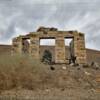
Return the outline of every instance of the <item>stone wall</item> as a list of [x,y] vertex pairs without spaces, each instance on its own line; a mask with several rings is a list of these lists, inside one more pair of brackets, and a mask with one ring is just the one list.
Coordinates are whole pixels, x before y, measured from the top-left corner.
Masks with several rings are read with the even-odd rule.
[[21,53],[20,54],[23,52],[23,40],[28,39],[30,39],[29,51],[29,55],[30,55],[36,59],[40,59],[40,39],[48,39],[55,38],[56,43],[55,46],[54,50],[55,54],[55,60],[53,60],[57,63],[68,63],[68,60],[65,58],[67,57],[65,53],[66,53],[65,50],[66,52],[65,47],[65,43],[64,39],[67,38],[73,38],[73,40],[71,44],[73,44],[69,47],[71,47],[71,54],[72,52],[74,57],[75,55],[76,59],[76,62],[80,64],[86,63],[86,54],[85,43],[84,34],[80,33],[76,31],[59,31],[55,28],[48,28],[42,27],[38,29],[37,32],[31,32],[28,34],[24,36],[20,36],[16,38],[13,39],[13,51],[17,53]]

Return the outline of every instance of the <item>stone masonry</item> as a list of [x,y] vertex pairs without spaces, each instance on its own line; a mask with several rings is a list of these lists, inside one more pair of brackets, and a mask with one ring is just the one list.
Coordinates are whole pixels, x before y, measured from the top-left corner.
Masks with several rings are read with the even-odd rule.
[[[40,39],[55,39],[55,63],[68,63],[68,59],[66,59],[65,54],[65,43],[64,39],[67,38],[71,38],[72,40],[70,44],[70,51],[71,55],[75,56],[76,58],[76,62],[80,64],[82,64],[86,63],[86,54],[85,43],[84,34],[76,31],[60,31],[56,28],[49,28],[41,27],[36,31],[38,32],[30,32],[29,34],[22,36],[18,36],[20,37],[13,38],[12,43],[12,47],[13,53],[15,53],[22,54],[26,52],[27,53],[32,56],[32,57],[36,59],[40,59]],[[31,41],[29,42],[25,41],[27,40]],[[27,43],[27,47],[26,45]]]

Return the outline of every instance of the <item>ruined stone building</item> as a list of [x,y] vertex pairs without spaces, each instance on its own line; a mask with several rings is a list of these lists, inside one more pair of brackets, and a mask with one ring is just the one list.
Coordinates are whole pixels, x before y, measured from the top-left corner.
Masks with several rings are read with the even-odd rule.
[[[41,54],[42,50],[41,49],[42,47],[40,45],[40,40],[43,39],[55,39],[55,46],[52,47],[53,49],[54,50],[50,52],[52,52],[54,57],[53,58],[55,63],[68,63],[68,60],[71,58],[65,55],[67,54],[65,43],[65,39],[64,41],[65,37],[67,39],[71,38],[73,40],[70,43],[70,50],[69,55],[72,56],[76,57],[76,62],[80,64],[82,64],[86,63],[86,54],[85,43],[84,34],[76,31],[60,31],[56,28],[49,28],[41,27],[35,32],[30,32],[29,34],[22,36],[24,35],[22,35],[18,37],[13,38],[12,44],[13,52],[14,53],[24,54],[28,54],[32,56],[32,57],[36,59],[40,59],[41,58]],[[48,49],[50,48],[48,47],[47,47]]]

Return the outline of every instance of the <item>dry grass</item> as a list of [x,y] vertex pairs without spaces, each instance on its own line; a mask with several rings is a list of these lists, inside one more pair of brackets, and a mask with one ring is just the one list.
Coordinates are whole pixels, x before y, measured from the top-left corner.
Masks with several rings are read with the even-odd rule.
[[[54,65],[55,70],[50,70],[50,66],[46,65],[45,65],[37,60],[34,59],[26,55],[26,56],[15,55],[13,56],[9,55],[5,54],[7,55],[1,55],[0,58],[0,97],[1,99],[0,100],[3,100],[3,98],[11,99],[13,98],[14,100],[18,99],[19,100],[28,100],[27,97],[33,100],[35,100],[33,98],[37,99],[38,100],[47,100],[53,100],[55,99],[60,100],[63,98],[67,100],[67,99],[76,100],[100,100],[97,98],[100,98],[100,95],[98,95],[99,91],[98,90],[98,85],[96,81],[95,83],[95,77],[97,73],[97,77],[98,76],[100,72],[99,70],[95,70],[90,67],[85,68],[80,66],[75,67],[71,66],[66,66],[66,70],[61,67],[65,67],[65,65]],[[96,88],[96,93],[95,91]]]
[[[83,88],[87,87],[92,88],[95,84],[94,79],[95,79],[94,75],[98,73],[97,72],[99,73],[99,70],[95,70],[90,67],[88,68],[82,68],[81,66],[77,67],[69,66],[65,67],[68,69],[64,70],[61,68],[66,65],[54,65],[55,69],[54,71],[50,70],[50,66],[49,65],[45,65],[37,60],[36,60],[31,57],[27,55],[19,56],[21,55],[15,55],[13,56],[9,55],[5,54],[7,55],[1,55],[0,58],[0,89],[1,91],[5,90],[18,89],[24,89],[31,90],[51,88],[57,88],[63,89],[68,88],[83,87]],[[87,76],[85,72],[91,73],[91,76]],[[92,84],[94,85],[91,85]]]
[[50,70],[50,66],[49,65],[45,65],[42,63],[38,61],[40,60],[36,60],[31,57],[27,55],[25,56],[26,55],[21,56],[19,55],[15,55],[13,56],[9,55],[5,54],[7,55],[1,55],[0,58],[0,88],[1,92],[2,90],[19,89],[19,88],[23,89],[34,90],[39,89],[54,88],[58,88],[63,87],[66,85],[62,83],[65,82],[61,79],[66,75],[63,75],[63,71],[54,71]]
[[6,90],[16,88],[34,89],[39,88],[44,88],[45,85],[43,84],[48,84],[51,80],[50,76],[48,72],[48,66],[45,65],[45,66],[40,62],[37,60],[33,60],[31,57],[27,56],[21,56],[17,55],[13,56],[7,55],[4,55],[0,56],[0,90]]

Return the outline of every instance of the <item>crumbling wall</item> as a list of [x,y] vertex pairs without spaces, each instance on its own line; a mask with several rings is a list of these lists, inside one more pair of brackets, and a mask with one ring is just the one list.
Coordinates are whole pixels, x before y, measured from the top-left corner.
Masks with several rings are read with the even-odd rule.
[[57,37],[56,39],[55,52],[55,62],[58,63],[65,63],[65,42],[63,37],[61,36],[62,37]]
[[22,52],[22,39],[19,37],[15,38],[14,37],[12,44],[12,51],[13,53],[17,53],[21,54]]
[[31,43],[30,44],[30,55],[33,55],[31,56],[37,59],[40,59],[39,52],[39,39],[38,35],[33,35],[30,39]]
[[[75,56],[76,58],[77,63],[81,64],[86,63],[86,54],[85,43],[84,34],[80,33],[76,31],[59,31],[55,28],[46,28],[42,27],[38,29],[37,32],[32,32],[27,35],[23,36],[19,36],[19,37],[13,39],[13,51],[17,53],[21,53],[20,54],[24,51],[27,51],[28,54],[37,59],[40,59],[40,39],[42,38],[46,39],[44,38],[55,38],[56,42],[55,47],[55,62],[58,63],[68,63],[68,61],[66,59],[65,45],[65,41],[63,40],[67,37],[68,38],[73,38],[73,41],[71,43],[71,51],[70,49],[71,54]],[[26,40],[24,42],[23,39],[25,38],[29,38],[30,40],[30,44],[28,44]]]
[[37,32],[41,32],[40,31],[44,32],[53,31],[57,31],[59,29],[52,27],[53,28],[41,27],[38,29],[37,28]]
[[74,40],[74,53],[76,57],[77,63],[83,64],[86,63],[86,55],[85,42],[84,34],[80,33],[75,33]]

